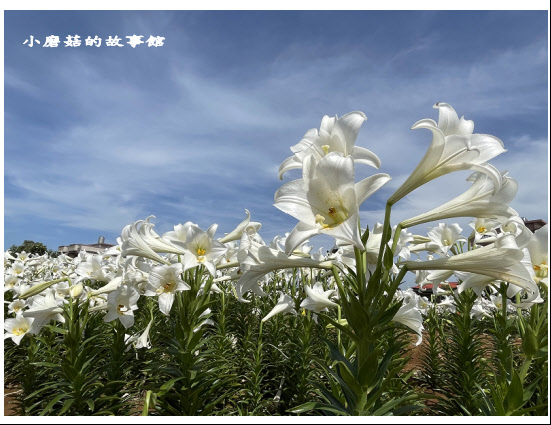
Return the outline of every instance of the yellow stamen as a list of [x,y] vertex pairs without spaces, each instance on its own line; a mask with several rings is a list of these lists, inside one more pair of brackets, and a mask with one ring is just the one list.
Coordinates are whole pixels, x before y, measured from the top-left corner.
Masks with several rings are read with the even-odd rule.
[[324,223],[325,219],[326,218],[319,214],[316,214],[315,219],[316,224],[318,224],[324,228],[330,227],[328,225]]
[[477,228],[477,232],[480,233],[485,233],[487,230],[488,229],[482,226],[481,226]]
[[17,328],[13,329],[12,333],[17,336],[19,336],[25,334],[27,332],[28,328],[27,328],[19,327],[21,328]]
[[198,248],[197,251],[196,250],[198,256],[204,256],[206,252],[206,250],[201,248]]
[[322,145],[321,147],[325,154],[327,155],[329,152],[330,146],[328,145]]

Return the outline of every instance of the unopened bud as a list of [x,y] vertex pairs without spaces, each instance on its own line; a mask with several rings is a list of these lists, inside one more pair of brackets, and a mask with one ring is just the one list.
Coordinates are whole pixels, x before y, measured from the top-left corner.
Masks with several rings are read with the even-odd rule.
[[83,285],[80,283],[77,284],[72,286],[69,289],[70,296],[73,298],[79,298],[83,291]]

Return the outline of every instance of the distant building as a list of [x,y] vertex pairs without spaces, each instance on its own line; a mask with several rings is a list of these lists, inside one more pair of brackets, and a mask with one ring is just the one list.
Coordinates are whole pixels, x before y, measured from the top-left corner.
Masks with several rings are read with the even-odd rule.
[[540,219],[531,220],[527,220],[524,216],[523,218],[524,223],[527,228],[528,228],[533,232],[534,232],[547,224],[544,220]]
[[58,252],[66,255],[70,257],[75,258],[81,250],[83,250],[88,253],[97,254],[115,245],[105,243],[105,238],[102,236],[100,236],[97,243],[93,244],[73,244],[65,246],[58,246]]
[[[417,295],[425,297],[430,299],[433,294],[433,284],[425,284],[422,288],[418,285],[411,288]],[[459,283],[455,282],[443,283],[439,284],[439,288],[443,290],[456,290]],[[437,301],[441,301],[438,298]],[[440,298],[442,297],[437,297]]]

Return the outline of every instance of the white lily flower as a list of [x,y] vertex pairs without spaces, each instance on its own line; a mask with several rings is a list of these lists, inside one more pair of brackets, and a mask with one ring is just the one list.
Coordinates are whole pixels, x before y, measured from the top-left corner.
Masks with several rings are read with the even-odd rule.
[[290,254],[298,246],[309,238],[318,234],[325,234],[363,249],[363,245],[358,230],[358,220],[359,206],[371,195],[391,179],[389,175],[381,173],[372,176],[354,184],[354,163],[352,157],[343,157],[335,152],[325,155],[318,163],[312,155],[304,159],[302,179],[292,181],[283,185],[275,194],[275,207],[296,218],[299,222],[287,238],[285,244],[285,253]]
[[293,299],[288,295],[280,292],[280,297],[277,303],[274,307],[262,320],[263,323],[275,315],[281,313],[283,314],[288,313],[297,314],[294,308],[295,304]]
[[332,265],[331,261],[320,262],[308,258],[293,256],[287,256],[284,252],[273,250],[266,246],[259,246],[256,253],[250,252],[246,258],[241,264],[240,269],[246,270],[239,280],[236,286],[236,290],[239,300],[243,302],[250,302],[243,298],[244,294],[250,290],[257,291],[258,286],[255,284],[267,274],[272,271],[281,269],[307,267],[331,269]]
[[23,317],[20,313],[14,318],[10,318],[5,320],[4,325],[6,332],[4,335],[4,339],[11,338],[13,342],[17,345],[19,345],[24,335],[30,332],[34,319],[35,318],[29,317]]
[[444,270],[470,272],[486,276],[492,278],[491,280],[503,280],[519,286],[524,289],[530,294],[534,295],[539,292],[536,284],[526,269],[521,262],[524,255],[521,249],[519,249],[512,234],[507,234],[497,239],[495,243],[490,245],[450,257],[442,258],[430,261],[408,261],[403,263],[410,271],[421,270]]
[[501,230],[503,234],[511,234],[515,236],[515,240],[517,245],[520,249],[526,248],[533,238],[533,233],[524,225],[524,220],[517,215],[511,217],[501,226]]
[[120,276],[113,278],[110,282],[98,289],[90,292],[90,296],[97,296],[101,294],[108,293],[112,292],[116,290],[121,286],[122,282],[122,278],[123,277]]
[[169,266],[158,266],[153,268],[149,273],[148,284],[145,290],[144,296],[158,296],[159,308],[162,313],[168,316],[175,298],[175,293],[177,292],[191,289],[189,285],[181,279],[180,275],[183,271],[183,267],[181,263],[177,263]]
[[198,225],[189,221],[184,224],[179,224],[174,227],[174,231],[170,231],[163,234],[162,237],[163,239],[173,241],[184,242],[186,241],[187,229],[192,225],[196,226]]
[[337,308],[338,304],[328,299],[337,291],[331,290],[324,291],[323,287],[320,281],[313,285],[313,287],[305,286],[305,291],[308,297],[304,299],[300,305],[301,308],[312,311],[317,314],[329,308]]
[[461,237],[462,228],[457,224],[448,225],[444,223],[440,223],[438,227],[431,228],[427,236],[432,240],[427,245],[427,247],[430,251],[439,253],[440,255],[445,256],[448,254],[448,250],[458,241],[467,241],[462,235]]
[[10,290],[14,290],[16,286],[17,286],[19,282],[19,278],[17,275],[13,274],[6,273],[4,276],[4,292],[6,292]]
[[310,129],[299,143],[291,148],[294,155],[286,159],[281,165],[279,171],[279,178],[283,180],[283,174],[287,171],[293,169],[302,169],[305,158],[313,155],[317,163],[326,155],[335,152],[344,157],[349,156],[356,162],[365,164],[379,169],[381,163],[379,158],[372,152],[367,149],[355,145],[356,140],[361,126],[367,119],[363,112],[355,111],[344,115],[341,118],[335,117],[324,116],[322,120],[319,133],[317,129]]
[[[497,294],[499,295],[490,295],[490,300],[497,310],[501,311],[503,307],[503,298],[501,294]],[[507,312],[509,313],[513,313],[515,312],[515,308],[512,304],[510,300],[507,297],[505,300]]]
[[152,319],[147,326],[142,335],[137,338],[135,346],[136,349],[147,348],[147,349],[151,348],[151,342],[149,336],[150,329],[153,323],[153,319]]
[[221,243],[226,243],[237,240],[241,239],[243,232],[247,232],[250,235],[258,232],[261,227],[261,223],[255,222],[250,222],[250,213],[246,208],[246,218],[231,232],[222,238],[218,240]]
[[525,300],[522,300],[518,303],[513,303],[511,304],[515,307],[513,308],[527,309],[531,308],[534,304],[538,303],[542,303],[546,301],[538,294],[538,296],[534,299],[529,301]]
[[23,317],[30,317],[34,318],[33,327],[33,333],[38,333],[41,327],[47,324],[52,320],[64,323],[65,319],[63,315],[63,308],[64,300],[55,296],[55,290],[51,289],[47,289],[42,295],[37,295],[32,298],[32,304],[30,308],[23,313]]
[[479,296],[475,302],[470,313],[470,317],[479,320],[483,319],[485,317],[491,317],[491,312],[496,308],[494,304],[488,300],[487,300]]
[[[395,255],[405,260],[409,260],[411,256],[410,250],[407,244],[412,242],[414,239],[412,234],[405,229],[401,229],[400,232],[395,251]],[[397,226],[393,226],[393,236],[396,231]],[[392,237],[391,240],[392,242]]]
[[148,258],[168,265],[170,264],[167,260],[158,255],[159,252],[164,253],[171,253],[184,255],[185,251],[181,248],[166,240],[164,240],[152,230],[155,224],[149,223],[149,219],[154,218],[154,216],[150,216],[145,220],[140,220],[132,224],[126,226],[123,230],[121,236],[122,246],[121,244],[122,258],[131,255]]
[[17,299],[12,302],[8,304],[8,312],[9,314],[13,313],[17,315],[19,313],[27,306],[27,304],[26,300]]
[[85,261],[80,262],[77,267],[75,271],[81,278],[97,280],[107,282],[112,279],[113,275],[112,267],[108,266],[103,263],[103,255],[88,255]]
[[470,288],[479,296],[481,296],[484,289],[489,285],[496,280],[496,278],[474,273],[459,273],[455,273],[460,277],[462,281],[457,289],[459,294],[466,290]]
[[10,269],[9,268],[8,273],[17,276],[22,276],[25,270],[25,264],[21,261],[15,261],[12,265]]
[[214,235],[218,226],[214,224],[206,231],[201,230],[198,226],[192,225],[187,228],[186,242],[181,245],[185,248],[185,254],[183,258],[184,271],[201,265],[205,266],[211,275],[215,277],[216,273],[216,268],[215,264],[227,251],[227,247],[214,239]]
[[493,238],[494,241],[497,237],[497,233],[496,229],[501,226],[502,223],[500,221],[486,218],[476,218],[468,225],[474,229],[474,242],[477,244],[482,241],[486,238]]
[[125,328],[131,327],[134,323],[134,310],[138,309],[137,304],[140,295],[136,289],[123,284],[119,289],[108,294],[107,299],[107,306],[108,310],[103,319],[106,323],[114,320],[119,319]]
[[529,251],[533,269],[535,273],[535,280],[548,286],[548,250],[549,246],[548,231],[548,224],[535,231],[530,241],[527,245],[528,252]]
[[455,314],[456,310],[455,299],[451,296],[444,296],[440,302],[438,303],[437,307],[439,311],[448,312],[454,314]]
[[12,253],[8,250],[7,249],[4,253],[4,263],[5,267],[9,265],[10,264],[10,260],[13,261],[17,259],[11,254]]
[[418,307],[419,302],[421,297],[418,299],[405,297],[404,302],[392,320],[395,322],[400,323],[413,330],[418,336],[418,338],[415,345],[418,346],[422,341],[422,332],[424,328],[422,321],[422,315]]
[[487,161],[506,151],[501,140],[491,135],[479,134],[473,134],[474,125],[473,121],[458,118],[457,114],[451,106],[445,103],[438,103],[433,107],[439,110],[439,119],[438,124],[431,119],[423,119],[414,124],[412,129],[426,128],[433,133],[432,143],[423,158],[409,177],[389,199],[388,203],[393,204],[417,188],[436,178],[457,170],[475,170],[487,173],[496,183],[495,188],[500,187],[501,174],[495,172],[494,168],[485,167]]
[[[486,174],[482,172],[476,172],[466,179],[474,184],[464,193],[446,203],[427,212],[406,220],[400,223],[402,228],[408,228],[416,225],[433,221],[459,217],[471,217],[501,219],[505,219],[513,215],[517,215],[516,211],[508,206],[516,195],[518,188],[517,182],[513,179],[507,176],[507,172],[502,173],[502,178],[499,182],[499,187],[496,187],[496,182]],[[487,169],[494,168],[489,163],[485,166]],[[496,168],[494,173],[499,173]]]

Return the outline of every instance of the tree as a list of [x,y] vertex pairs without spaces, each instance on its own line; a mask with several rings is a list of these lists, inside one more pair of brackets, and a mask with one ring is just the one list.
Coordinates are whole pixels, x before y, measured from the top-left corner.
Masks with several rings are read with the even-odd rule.
[[12,253],[19,253],[23,251],[29,254],[35,254],[42,255],[46,253],[46,252],[50,253],[53,251],[48,250],[47,246],[39,242],[35,242],[30,240],[25,240],[20,246],[13,245],[8,249]]

